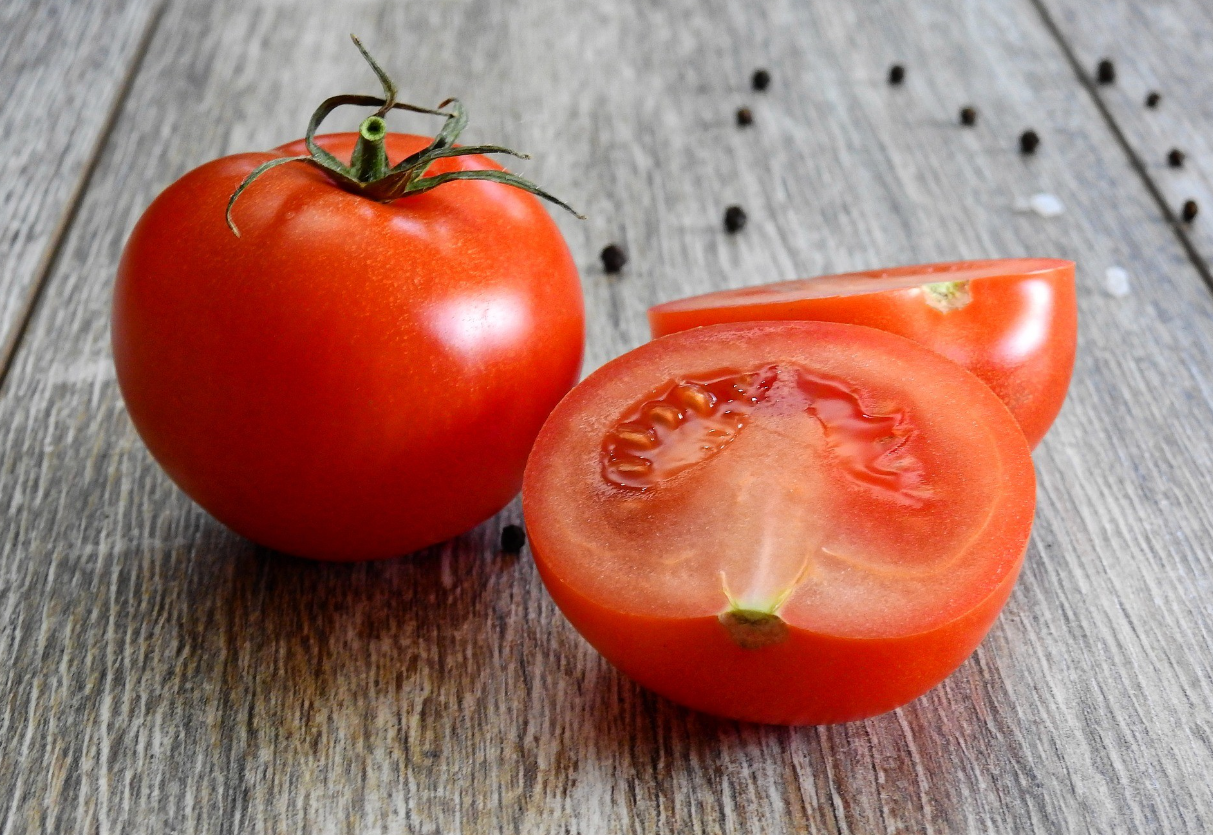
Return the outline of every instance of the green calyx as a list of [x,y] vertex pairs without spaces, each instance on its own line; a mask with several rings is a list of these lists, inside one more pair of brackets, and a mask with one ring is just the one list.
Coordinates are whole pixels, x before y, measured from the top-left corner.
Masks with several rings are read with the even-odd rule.
[[968,281],[955,281],[926,284],[922,286],[925,301],[931,307],[942,312],[946,312],[962,308],[971,302],[971,295]]
[[785,641],[788,636],[788,628],[785,621],[772,612],[744,609],[730,609],[719,615],[718,619],[732,640],[743,649],[758,649]]
[[[521,189],[558,205],[580,218],[585,218],[565,203],[526,179],[506,171],[486,170],[462,170],[427,176],[426,172],[433,162],[443,158],[476,154],[508,154],[521,159],[529,159],[528,155],[495,145],[456,147],[455,142],[469,121],[462,105],[457,99],[448,99],[432,109],[396,101],[397,88],[356,37],[350,37],[383,85],[384,96],[342,95],[325,99],[312,115],[304,138],[309,154],[272,160],[254,169],[235,190],[227,203],[226,222],[236,236],[240,234],[232,218],[232,208],[243,191],[268,170],[286,163],[299,162],[316,166],[343,189],[378,202],[387,202],[422,193],[454,180],[483,180],[500,183]],[[384,116],[394,109],[444,117],[444,124],[428,146],[391,166],[387,158],[384,143],[388,131]],[[323,120],[337,108],[345,105],[378,107],[377,111],[362,122],[350,164],[346,165],[315,142],[315,134]]]
[[730,638],[742,649],[753,650],[780,643],[788,639],[788,625],[777,613],[799,582],[800,578],[769,601],[744,603],[731,593],[726,582],[725,573],[720,571],[722,590],[728,603],[728,608],[718,616],[718,620]]

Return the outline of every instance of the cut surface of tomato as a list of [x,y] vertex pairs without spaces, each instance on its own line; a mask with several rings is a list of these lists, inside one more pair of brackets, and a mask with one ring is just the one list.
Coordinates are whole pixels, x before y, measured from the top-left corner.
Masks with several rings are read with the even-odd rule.
[[1012,411],[1033,448],[1041,440],[1061,408],[1069,384],[1076,349],[1077,315],[1073,262],[1058,259],[1022,258],[928,264],[802,279],[706,294],[657,305],[648,311],[652,334],[660,336],[694,327],[728,322],[786,320],[832,321],[873,327],[907,337],[966,367],[989,385]]
[[918,344],[874,329],[828,322],[716,325],[658,339],[604,366],[576,387],[555,410],[538,437],[524,480],[524,506],[534,555],[547,588],[573,625],[616,666],[646,686],[691,707],[734,718],[783,723],[840,722],[892,709],[935,685],[971,653],[1001,608],[1019,570],[1034,513],[1034,477],[1027,443],[1004,405],[974,376]]

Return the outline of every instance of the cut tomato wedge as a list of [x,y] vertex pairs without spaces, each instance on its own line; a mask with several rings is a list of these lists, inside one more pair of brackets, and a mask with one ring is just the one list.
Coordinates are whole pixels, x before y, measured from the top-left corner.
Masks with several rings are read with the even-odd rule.
[[708,324],[766,320],[814,320],[866,325],[910,338],[969,369],[994,390],[1015,416],[1033,448],[1038,444],[1058,414],[1068,388],[1075,357],[1077,320],[1073,261],[1027,258],[928,264],[787,281],[755,287],[711,293],[657,305],[648,312],[654,337]]
[[523,501],[533,552],[545,585],[569,620],[607,659],[638,682],[684,705],[722,716],[762,722],[796,724],[848,721],[887,711],[922,694],[955,669],[981,641],[1012,589],[1028,541],[1034,510],[1034,477],[1028,445],[1007,408],[976,376],[910,340],[870,328],[817,321],[706,326],[652,341],[598,369],[562,400],[541,431],[524,476]]

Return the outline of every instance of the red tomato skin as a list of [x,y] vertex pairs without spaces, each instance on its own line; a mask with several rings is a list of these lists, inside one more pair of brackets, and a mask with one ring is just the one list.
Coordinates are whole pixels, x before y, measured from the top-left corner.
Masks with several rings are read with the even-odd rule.
[[652,335],[656,337],[698,326],[727,322],[770,320],[810,320],[865,325],[906,337],[945,356],[974,373],[998,395],[1012,412],[1033,449],[1039,444],[1061,410],[1068,389],[1075,359],[1077,336],[1077,308],[1073,262],[1057,261],[1057,269],[1034,275],[985,278],[969,283],[972,301],[963,308],[945,312],[927,305],[916,287],[864,294],[696,311],[662,310],[660,305],[649,312]]
[[[303,557],[343,561],[394,557],[458,535],[496,513],[518,493],[529,448],[548,413],[578,378],[584,341],[584,312],[578,273],[559,230],[536,197],[502,184],[462,181],[386,205],[350,194],[305,163],[283,165],[266,173],[242,194],[232,213],[242,235],[234,236],[223,219],[228,198],[248,173],[268,159],[304,153],[299,141],[270,153],[241,154],[205,163],[167,188],[141,217],[123,253],[114,293],[112,336],[117,377],[132,420],[154,457],[181,488],[222,523],[262,545]],[[386,138],[393,162],[426,145],[429,138],[394,134]],[[486,157],[471,156],[439,161],[430,171],[499,167]],[[348,160],[355,134],[319,136],[320,145]]]
[[[960,617],[931,631],[911,636],[875,639],[861,639],[819,634],[790,626],[787,641],[758,649],[742,649],[730,640],[715,617],[688,619],[657,618],[610,610],[585,597],[551,572],[531,540],[539,572],[554,601],[578,632],[617,669],[644,687],[689,708],[722,717],[765,724],[808,725],[843,723],[879,715],[901,706],[926,693],[959,667],[984,639],[1010,595],[1022,565],[1023,553],[986,599]],[[798,670],[795,676],[785,674],[789,668]]]

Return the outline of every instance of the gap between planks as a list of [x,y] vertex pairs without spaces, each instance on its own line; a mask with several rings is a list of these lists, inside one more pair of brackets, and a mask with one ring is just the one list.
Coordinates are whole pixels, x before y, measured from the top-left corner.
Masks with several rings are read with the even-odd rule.
[[0,346],[0,397],[4,393],[9,374],[42,298],[50,277],[59,261],[63,248],[105,148],[132,89],[164,13],[168,0],[162,0],[154,8],[137,43],[128,68],[110,106],[80,175],[57,224],[52,232],[47,248],[37,267],[36,274],[8,343]]
[[1057,43],[1079,82],[1086,91],[1117,142],[1159,209],[1163,218],[1171,228],[1187,256],[1209,290],[1213,293],[1213,272],[1198,252],[1187,232],[1185,224],[1178,218],[1157,184],[1150,175],[1144,161],[1132,146],[1105,102],[1092,78],[1078,58],[1076,52],[1054,20],[1044,0],[1028,0],[1038,13],[1046,29]]

